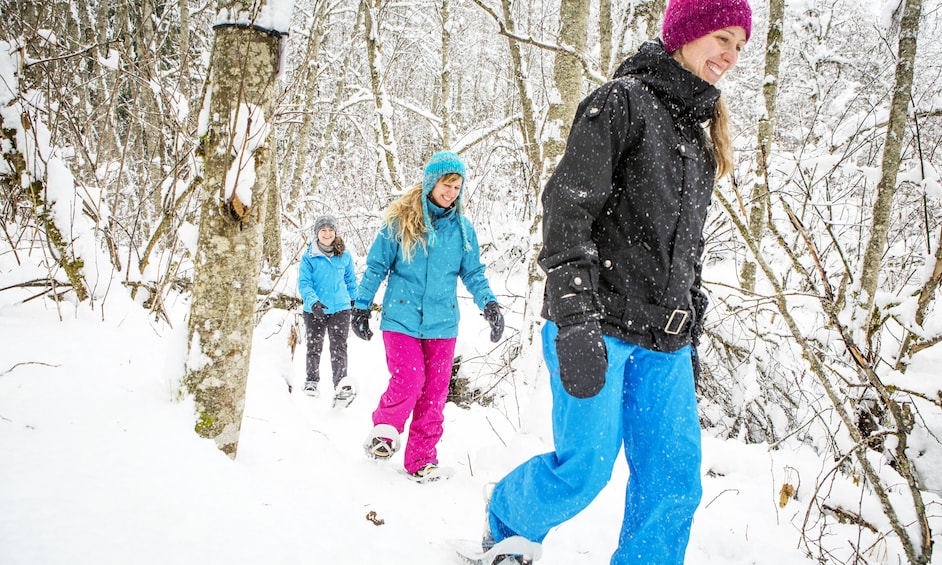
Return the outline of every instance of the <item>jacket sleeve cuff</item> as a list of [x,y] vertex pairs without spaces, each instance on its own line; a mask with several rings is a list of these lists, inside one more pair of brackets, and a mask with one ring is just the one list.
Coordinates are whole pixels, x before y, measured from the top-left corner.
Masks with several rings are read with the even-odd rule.
[[599,306],[596,291],[596,278],[591,271],[567,265],[563,265],[552,270],[547,275],[547,301],[549,318],[560,326],[565,326],[602,318]]

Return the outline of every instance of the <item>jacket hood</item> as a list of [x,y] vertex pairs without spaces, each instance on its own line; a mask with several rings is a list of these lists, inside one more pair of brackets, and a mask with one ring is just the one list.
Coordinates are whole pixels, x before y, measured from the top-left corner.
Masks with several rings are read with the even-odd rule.
[[617,69],[613,78],[628,76],[634,77],[653,90],[668,108],[674,118],[693,118],[699,123],[712,119],[714,106],[720,95],[720,90],[686,69],[665,51],[661,39],[644,42],[636,54],[625,59]]

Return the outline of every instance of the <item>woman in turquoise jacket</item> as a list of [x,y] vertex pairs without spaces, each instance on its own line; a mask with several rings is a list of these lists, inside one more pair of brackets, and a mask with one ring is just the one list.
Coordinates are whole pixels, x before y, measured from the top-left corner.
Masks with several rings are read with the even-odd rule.
[[337,221],[333,215],[322,215],[315,220],[315,236],[301,260],[298,281],[299,294],[303,301],[303,317],[306,329],[306,344],[307,348],[305,393],[311,396],[318,396],[320,358],[326,332],[330,341],[330,353],[334,390],[334,405],[348,406],[355,396],[356,390],[352,380],[347,375],[347,341],[350,324],[350,313],[352,298],[356,292],[356,276],[352,257],[340,236],[336,235]]
[[368,340],[373,336],[368,323],[373,299],[382,282],[386,281],[380,328],[383,337],[391,380],[373,415],[374,427],[364,446],[368,456],[379,459],[390,458],[399,449],[399,437],[410,414],[412,418],[404,458],[404,467],[411,477],[421,482],[442,478],[443,472],[438,466],[436,446],[442,434],[443,410],[448,391],[459,320],[457,282],[459,277],[491,326],[491,341],[498,342],[503,330],[503,318],[485,275],[485,266],[481,261],[476,233],[471,223],[462,213],[460,194],[466,173],[464,164],[455,152],[442,152],[434,154],[425,168],[423,180],[391,205],[384,214],[385,224],[373,243],[367,257],[367,266],[358,286],[353,317],[353,331],[358,337]]

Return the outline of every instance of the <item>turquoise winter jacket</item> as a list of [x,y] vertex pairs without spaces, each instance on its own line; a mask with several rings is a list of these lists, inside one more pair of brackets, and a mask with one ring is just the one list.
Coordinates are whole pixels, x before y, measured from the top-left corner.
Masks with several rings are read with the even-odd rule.
[[356,294],[356,277],[352,255],[348,250],[340,255],[327,256],[318,248],[316,237],[310,244],[307,251],[302,257],[299,270],[298,283],[299,294],[304,303],[303,310],[310,313],[313,305],[318,301],[325,305],[324,313],[329,314],[351,309],[351,301]]
[[[459,317],[457,294],[457,281],[459,276],[481,311],[488,302],[496,301],[485,275],[485,265],[481,262],[478,240],[471,222],[453,209],[446,211],[429,201],[428,206],[436,234],[435,244],[425,247],[420,244],[416,245],[411,262],[404,258],[401,247],[389,225],[385,226],[376,237],[367,256],[367,265],[357,290],[356,308],[368,309],[381,283],[389,277],[383,300],[380,330],[398,332],[420,339],[457,338]],[[469,248],[465,249],[461,228],[463,222]]]

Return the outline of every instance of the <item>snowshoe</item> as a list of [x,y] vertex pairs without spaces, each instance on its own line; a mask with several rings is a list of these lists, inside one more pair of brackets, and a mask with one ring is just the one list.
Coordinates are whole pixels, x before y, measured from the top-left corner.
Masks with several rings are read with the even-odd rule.
[[346,377],[339,382],[335,388],[333,400],[333,407],[339,407],[344,408],[350,405],[357,395],[357,390],[354,381],[348,377]]
[[377,424],[367,437],[363,445],[366,455],[372,459],[383,460],[388,459],[398,451],[400,447],[399,433],[393,426],[386,424]]
[[542,556],[542,545],[520,536],[513,536],[496,543],[486,551],[479,542],[462,541],[455,544],[457,554],[462,562],[471,565],[530,565]]
[[428,463],[413,473],[406,472],[407,477],[413,481],[421,484],[433,482],[441,480],[445,480],[453,476],[454,472],[450,467],[441,467],[434,463]]

